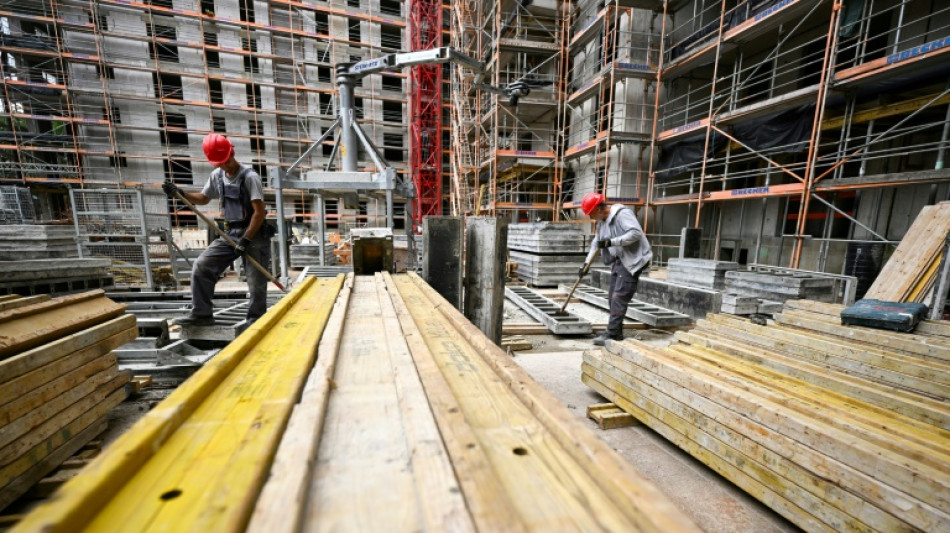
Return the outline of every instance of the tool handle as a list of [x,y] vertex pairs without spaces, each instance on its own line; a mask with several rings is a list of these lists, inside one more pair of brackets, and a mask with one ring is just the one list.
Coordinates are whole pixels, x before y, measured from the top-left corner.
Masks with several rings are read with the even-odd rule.
[[[212,221],[205,215],[191,202],[183,195],[181,191],[176,190],[175,195],[222,238],[234,248],[238,244],[228,235],[224,232]],[[287,289],[280,283],[278,279],[269,272],[252,257],[245,255],[244,258],[249,264],[260,272],[270,281],[282,291],[287,293]]]
[[[580,283],[582,281],[583,275],[580,275],[570,290],[566,299],[560,310],[561,313],[565,312],[567,305],[568,305],[573,294]],[[596,254],[594,254],[585,263],[583,267],[583,271],[585,274],[588,272],[591,265]]]

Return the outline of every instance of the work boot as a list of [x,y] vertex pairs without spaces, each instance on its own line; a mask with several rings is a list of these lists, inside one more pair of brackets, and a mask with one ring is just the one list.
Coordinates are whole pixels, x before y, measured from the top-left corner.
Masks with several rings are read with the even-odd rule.
[[605,346],[607,339],[611,340],[620,341],[624,339],[622,335],[613,336],[608,334],[609,333],[605,331],[593,339],[593,344],[597,346]]
[[213,316],[205,316],[187,315],[189,316],[173,319],[172,324],[182,326],[208,326],[213,325],[215,321]]

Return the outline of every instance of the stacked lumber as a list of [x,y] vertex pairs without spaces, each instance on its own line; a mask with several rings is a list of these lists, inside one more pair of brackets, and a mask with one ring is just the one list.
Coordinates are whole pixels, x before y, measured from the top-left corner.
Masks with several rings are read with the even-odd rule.
[[904,236],[897,248],[888,260],[863,298],[897,302],[913,302],[926,303],[935,283],[947,236],[950,231],[950,203],[945,202],[938,204],[924,207]]
[[105,429],[108,411],[125,399],[128,373],[118,371],[116,357],[112,350],[136,338],[137,330],[134,315],[124,314],[125,306],[110,301],[101,290],[52,299],[47,296],[27,298],[5,297],[0,303],[0,509],[12,502]]
[[88,529],[169,530],[297,532],[301,531],[517,531],[528,530],[698,532],[657,489],[644,481],[635,471],[453,307],[415,274],[380,274],[333,280],[307,279],[85,469],[19,524],[19,531],[72,531]]
[[508,228],[508,246],[510,260],[518,263],[518,277],[529,284],[540,287],[556,286],[560,283],[567,283],[576,280],[578,270],[584,263],[587,251],[585,247],[586,240],[582,226],[577,224],[544,222],[545,223],[512,224]]
[[881,344],[886,339],[862,340],[862,334],[834,324],[833,317],[813,312],[808,321],[800,320],[803,306],[825,306],[816,302],[791,302],[797,308],[785,310],[773,324],[758,325],[731,315],[710,315],[689,332],[677,332],[675,344],[662,349],[632,340],[609,344],[608,350],[585,353],[582,380],[602,395],[806,531],[945,531],[950,518],[950,395],[950,343],[946,337],[887,333],[891,343]]
[[721,290],[725,288],[725,272],[739,270],[739,264],[735,262],[688,258],[671,258],[668,263],[666,280],[670,282],[693,287]]

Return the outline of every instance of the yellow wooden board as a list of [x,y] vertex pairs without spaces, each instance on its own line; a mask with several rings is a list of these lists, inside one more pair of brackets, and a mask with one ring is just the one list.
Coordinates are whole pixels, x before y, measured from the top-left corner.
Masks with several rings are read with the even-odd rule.
[[287,419],[314,359],[317,343],[344,277],[327,280],[307,279],[184,384],[87,466],[83,473],[66,484],[50,502],[34,511],[16,528],[20,531],[63,531],[90,530],[115,531],[116,527],[137,531],[238,531],[244,528]]

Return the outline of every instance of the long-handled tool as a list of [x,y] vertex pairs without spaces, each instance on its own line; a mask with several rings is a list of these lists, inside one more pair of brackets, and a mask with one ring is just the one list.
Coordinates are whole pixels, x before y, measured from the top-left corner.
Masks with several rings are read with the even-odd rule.
[[583,278],[583,276],[587,274],[592,263],[594,259],[598,254],[595,253],[586,261],[583,267],[582,273],[579,275],[577,280],[572,287],[567,296],[562,306],[559,311],[559,314],[564,314],[567,306],[568,305],[573,294]]
[[[223,231],[212,221],[192,204],[181,192],[176,190],[174,195],[179,199],[209,226],[222,238],[232,246],[236,248],[237,244],[229,235]],[[252,257],[246,254],[243,256],[249,264],[260,272],[270,281],[282,291],[287,293],[287,289],[279,282],[279,280],[275,277]]]

